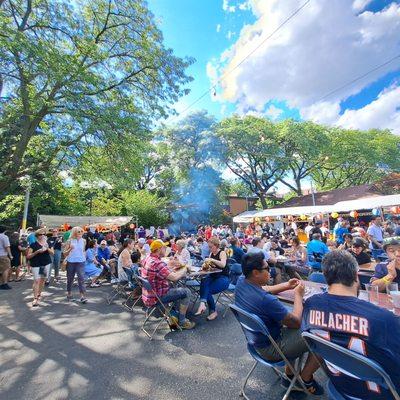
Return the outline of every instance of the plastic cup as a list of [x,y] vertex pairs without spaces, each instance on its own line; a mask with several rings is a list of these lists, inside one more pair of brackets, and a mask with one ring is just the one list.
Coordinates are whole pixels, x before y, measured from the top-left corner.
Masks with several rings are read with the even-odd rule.
[[386,290],[387,294],[390,294],[391,296],[391,292],[398,292],[399,290],[398,283],[391,283],[386,286]]
[[365,285],[368,296],[368,301],[373,304],[377,304],[376,305],[379,303],[379,299],[378,286],[376,285],[367,284]]
[[391,298],[392,296],[393,306],[396,308],[400,308],[400,291],[396,290],[398,291],[394,291],[390,292]]

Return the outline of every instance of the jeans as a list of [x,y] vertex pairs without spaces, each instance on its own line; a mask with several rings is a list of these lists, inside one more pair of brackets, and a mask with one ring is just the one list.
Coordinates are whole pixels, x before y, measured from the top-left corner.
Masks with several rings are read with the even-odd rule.
[[47,277],[47,281],[49,281],[51,277],[51,272],[54,267],[54,276],[56,279],[59,275],[59,270],[61,258],[61,250],[54,250],[54,255],[51,255],[52,262],[50,265],[49,271]]
[[160,297],[161,303],[165,304],[173,302],[175,307],[179,310],[179,306],[181,305],[188,306],[190,301],[191,291],[189,290],[191,289],[179,287],[181,288],[172,288],[168,291],[166,295]]
[[66,266],[67,274],[67,292],[70,293],[72,289],[72,286],[74,279],[76,273],[78,280],[78,284],[79,290],[81,293],[85,293],[84,278],[84,272],[85,262],[67,262],[67,268]]
[[222,275],[213,276],[213,274],[208,275],[208,276],[201,280],[200,289],[200,301],[207,302],[209,309],[210,313],[215,311],[216,308],[215,303],[213,296],[215,294],[217,294],[225,290],[229,287],[229,277]]

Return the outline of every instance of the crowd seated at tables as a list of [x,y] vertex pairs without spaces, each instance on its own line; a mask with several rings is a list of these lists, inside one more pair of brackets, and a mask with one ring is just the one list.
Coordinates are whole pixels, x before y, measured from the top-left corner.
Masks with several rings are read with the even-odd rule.
[[[293,359],[308,352],[300,332],[322,330],[329,332],[330,340],[346,347],[356,339],[363,344],[353,349],[366,348],[369,355],[385,367],[399,358],[399,317],[357,297],[360,269],[366,270],[368,281],[384,293],[389,283],[400,283],[400,241],[387,237],[388,231],[400,233],[399,219],[394,219],[393,226],[383,228],[381,217],[374,217],[369,227],[353,224],[343,218],[339,219],[333,230],[334,240],[328,237],[325,224],[318,220],[307,225],[310,241],[302,244],[292,223],[284,233],[270,224],[240,226],[234,231],[228,226],[199,226],[195,235],[182,233],[176,236],[167,236],[160,227],[150,236],[142,226],[132,233],[91,231],[76,227],[64,233],[41,228],[22,238],[17,247],[21,257],[18,268],[23,267],[23,254],[47,254],[39,260],[47,265],[38,265],[34,261],[30,267],[38,281],[34,294],[34,306],[39,305],[43,282],[52,282],[50,264],[57,279],[61,259],[54,257],[55,244],[64,255],[68,279],[67,300],[72,301],[72,282],[77,274],[82,304],[89,300],[83,278],[89,287],[94,289],[107,281],[116,284],[127,282],[131,290],[135,290],[146,308],[156,307],[159,302],[172,304],[169,324],[183,329],[193,329],[196,325],[193,319],[208,311],[207,320],[212,321],[218,317],[216,299],[233,285],[237,305],[261,318],[285,355]],[[194,263],[207,264],[214,271],[199,278],[197,311],[188,312],[193,293],[185,284],[189,267]],[[1,289],[11,288],[8,282],[11,254],[9,235],[3,227],[0,233],[0,255]],[[345,375],[342,381],[332,372],[331,378],[349,395],[365,399],[380,398],[352,378]],[[309,355],[301,371],[301,379],[311,394],[321,394],[323,389],[313,376],[319,365],[314,356]],[[328,285],[328,292],[315,295],[304,301],[304,286],[302,282],[312,278],[315,273]],[[276,350],[268,341],[255,337],[254,342],[260,355],[273,362],[277,357]],[[281,292],[294,289],[293,311],[289,311],[276,297]],[[346,316],[359,325],[351,331],[339,324]],[[290,369],[286,368],[281,384],[287,388],[292,378]],[[400,382],[400,373],[395,367],[388,371],[396,383]],[[152,290],[139,285],[136,276],[148,281]]]

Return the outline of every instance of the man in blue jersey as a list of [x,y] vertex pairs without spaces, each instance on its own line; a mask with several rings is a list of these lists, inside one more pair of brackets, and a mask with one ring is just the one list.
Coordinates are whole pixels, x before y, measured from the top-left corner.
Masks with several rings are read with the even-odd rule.
[[315,270],[321,270],[321,264],[322,258],[325,254],[329,252],[329,249],[325,243],[321,240],[321,236],[319,233],[315,233],[312,235],[312,239],[307,245],[307,253],[309,262],[307,263]]
[[[305,301],[303,315],[302,330],[310,331],[346,348],[362,354],[379,363],[390,376],[398,391],[400,388],[400,318],[389,311],[363,300],[358,299],[359,284],[357,275],[358,265],[354,257],[347,251],[335,250],[325,256],[322,262],[322,269],[328,285],[328,292],[312,296]],[[334,365],[328,364],[327,367],[330,378],[336,389],[343,395],[353,399],[372,400],[393,399],[389,392],[373,383],[360,380],[343,371],[337,370]]]
[[[264,253],[260,251],[244,254],[242,261],[243,276],[240,277],[235,288],[235,303],[247,312],[257,315],[265,324],[271,336],[275,341],[282,352],[288,359],[296,359],[308,351],[307,347],[301,336],[300,327],[303,308],[304,285],[296,279],[292,279],[288,282],[266,287],[269,280],[269,267],[264,257]],[[310,394],[319,395],[323,394],[323,388],[313,379],[313,374],[319,367],[319,363],[313,355],[309,355],[300,374],[304,384]],[[252,339],[257,351],[261,356],[270,361],[277,361],[282,359],[279,353],[267,337],[261,334],[254,334]],[[289,289],[294,289],[294,305],[291,313],[274,295]],[[287,365],[285,369],[286,376],[282,378],[281,385],[288,387],[293,377],[290,369]]]

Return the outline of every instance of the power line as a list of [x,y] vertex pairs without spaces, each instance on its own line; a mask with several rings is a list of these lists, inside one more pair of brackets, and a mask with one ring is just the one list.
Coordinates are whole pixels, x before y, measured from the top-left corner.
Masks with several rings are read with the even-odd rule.
[[[257,46],[249,53],[237,64],[233,68],[222,75],[221,77],[217,79],[216,84],[220,83],[224,79],[234,71],[241,65],[261,47],[295,16],[312,0],[307,0],[297,9],[284,20],[274,31],[270,34]],[[179,115],[181,115],[185,113],[196,104],[210,92],[213,89],[211,88],[206,91],[199,97],[182,111]]]
[[327,94],[320,98],[318,101],[319,102],[323,101],[324,99],[341,90],[348,86],[349,86],[356,82],[360,80],[379,69],[389,64],[400,57],[400,53],[385,62],[375,67],[363,74],[350,81],[339,87],[331,91]]

